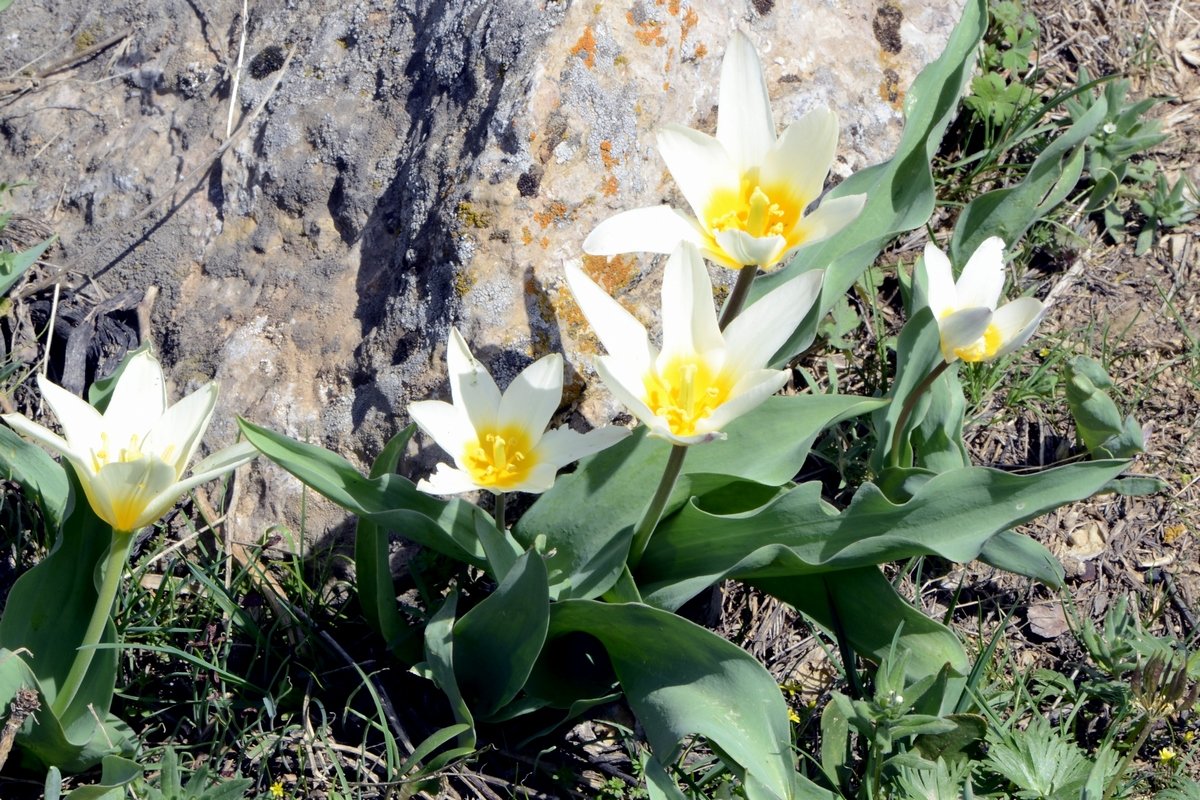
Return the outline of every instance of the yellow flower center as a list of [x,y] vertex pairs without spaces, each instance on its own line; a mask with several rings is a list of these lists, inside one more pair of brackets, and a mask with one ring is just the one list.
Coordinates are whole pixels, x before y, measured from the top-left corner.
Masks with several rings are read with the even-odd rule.
[[994,323],[989,325],[983,335],[970,345],[953,349],[953,353],[965,362],[977,362],[987,360],[995,356],[1002,344],[1002,334]]
[[466,470],[479,486],[500,491],[507,491],[526,480],[537,461],[530,438],[523,430],[517,427],[507,427],[480,431],[477,439],[467,444],[463,461]]
[[705,209],[704,221],[710,233],[733,230],[741,230],[754,237],[780,236],[785,238],[789,248],[799,243],[804,235],[798,225],[807,203],[785,184],[759,184],[756,170],[744,175],[737,189],[720,188],[713,193]]
[[654,414],[665,421],[674,435],[689,436],[696,433],[697,423],[707,417],[729,398],[733,383],[724,373],[714,373],[707,363],[695,356],[681,356],[673,359],[660,371],[650,371],[644,378],[645,395],[644,400]]
[[100,436],[100,447],[91,451],[93,472],[99,472],[104,465],[115,463],[129,463],[152,457],[170,464],[175,448],[174,444],[168,445],[162,453],[150,454],[145,453],[141,450],[143,437],[137,434],[131,434],[127,445],[115,447],[110,443],[110,438],[107,432],[101,431]]

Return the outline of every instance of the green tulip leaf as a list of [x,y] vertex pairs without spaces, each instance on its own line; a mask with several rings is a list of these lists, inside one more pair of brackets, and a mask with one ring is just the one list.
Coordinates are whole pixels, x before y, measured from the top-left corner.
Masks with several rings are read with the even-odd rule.
[[458,620],[453,627],[454,667],[459,687],[472,704],[475,717],[486,718],[513,700],[526,682],[546,639],[550,613],[549,609],[547,575],[542,557],[536,551],[529,551],[520,557],[494,592]]
[[682,739],[702,735],[742,779],[750,800],[831,796],[795,773],[787,708],[777,684],[763,666],[745,651],[710,631],[669,612],[634,603],[610,604],[587,600],[568,600],[551,606],[550,637],[581,631],[599,640],[605,649],[630,705],[644,729],[657,761],[669,765]]
[[635,576],[647,602],[660,607],[675,608],[704,588],[725,577],[744,578],[804,575],[874,565],[919,555],[936,555],[958,563],[973,560],[992,536],[1061,505],[1091,496],[1128,466],[1126,461],[1109,460],[1070,464],[1025,476],[982,467],[968,467],[928,477],[907,502],[893,503],[873,483],[862,486],[847,509],[839,513],[821,500],[819,483],[803,483],[765,507],[746,513],[726,515],[710,513],[693,501],[679,513],[663,521],[652,538]]
[[445,695],[457,722],[465,726],[458,735],[458,747],[474,750],[476,739],[474,720],[470,710],[459,689],[455,672],[454,627],[458,595],[456,590],[452,590],[441,607],[430,619],[425,628],[425,647],[426,663],[434,680]]
[[[596,598],[613,585],[625,564],[634,526],[642,515],[661,476],[671,447],[666,441],[646,437],[644,427],[620,443],[581,462],[575,473],[559,476],[553,488],[541,496],[516,525],[514,536],[528,548],[539,535],[546,537],[552,598]],[[727,426],[727,439],[690,447],[666,513],[680,507],[692,494],[712,491],[727,483],[750,481],[770,487],[785,484],[799,471],[817,434],[833,423],[870,412],[885,405],[887,401],[848,395],[796,395],[774,397]],[[592,509],[604,509],[603,513],[588,513]]]
[[239,419],[244,436],[266,457],[299,479],[303,483],[350,512],[383,528],[393,530],[412,541],[480,568],[487,568],[486,559],[476,536],[475,520],[484,513],[471,504],[457,499],[448,502],[435,499],[417,490],[412,482],[396,474],[383,474],[373,478],[364,477],[343,458],[320,447],[295,440]]
[[941,55],[922,70],[907,93],[905,105],[905,127],[894,156],[890,160],[855,173],[830,191],[827,198],[865,194],[867,202],[859,216],[838,234],[801,249],[788,265],[756,280],[750,296],[755,300],[791,277],[813,269],[827,269],[819,301],[772,361],[776,367],[809,346],[820,320],[867,269],[896,234],[923,226],[931,217],[935,202],[935,187],[930,165],[947,127],[955,117],[964,88],[972,75],[978,46],[987,27],[987,0],[969,0]]
[[[415,630],[406,625],[398,609],[395,588],[389,561],[389,535],[373,522],[360,517],[357,522],[354,548],[358,597],[367,623],[379,633],[393,652],[405,648]],[[375,479],[397,471],[406,446],[416,430],[416,425],[410,425],[390,439],[371,467],[370,478]]]
[[125,787],[143,775],[142,767],[135,761],[117,756],[107,756],[101,760],[101,775],[99,783],[75,788],[68,794],[68,800],[123,800],[126,796]]
[[1010,530],[1005,530],[990,538],[984,545],[978,557],[980,561],[999,569],[1034,579],[1054,588],[1062,588],[1065,575],[1062,565],[1045,546],[1030,538]]
[[37,503],[45,517],[48,528],[55,532],[60,528],[66,515],[70,499],[69,486],[65,467],[57,462],[38,446],[24,440],[8,427],[0,426],[0,478],[15,481],[32,500]]
[[1041,151],[1021,182],[1015,186],[1002,188],[977,196],[960,213],[950,243],[950,258],[953,263],[964,264],[984,240],[997,235],[1010,247],[1020,240],[1035,221],[1044,217],[1067,197],[1077,184],[1083,169],[1086,139],[1105,121],[1108,111],[1107,100],[1101,95],[1086,113]]
[[[87,503],[76,503],[52,552],[13,583],[0,622],[0,708],[6,708],[21,687],[38,690],[42,709],[20,731],[15,742],[28,757],[47,766],[54,765],[66,772],[79,772],[96,764],[104,755],[129,754],[135,744],[127,728],[109,713],[117,675],[116,633],[111,621],[106,625],[99,647],[75,696],[59,719],[50,710],[69,672],[97,601],[98,567],[103,562],[112,542],[111,527],[97,518]],[[73,473],[66,474],[74,496],[84,496]]]
[[[946,713],[954,709],[965,682],[970,663],[957,636],[948,628],[933,620],[904,600],[877,567],[870,566],[830,573],[805,579],[782,577],[753,579],[752,584],[798,609],[830,631],[840,630],[857,652],[879,662],[895,651],[907,654],[903,671],[907,685],[924,680],[932,686],[915,704],[925,713]],[[929,680],[938,676],[948,667],[950,673],[944,686]]]

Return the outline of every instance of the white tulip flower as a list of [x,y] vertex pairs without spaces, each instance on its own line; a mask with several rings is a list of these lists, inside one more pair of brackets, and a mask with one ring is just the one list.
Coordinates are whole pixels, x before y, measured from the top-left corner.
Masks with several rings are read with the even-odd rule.
[[588,235],[582,248],[591,255],[612,255],[634,251],[671,253],[680,241],[691,241],[712,261],[736,269],[752,264],[766,269],[788,258],[799,248],[832,235],[856,218],[865,203],[865,194],[827,200],[808,214],[806,210],[820,195],[834,158],[839,134],[836,115],[826,107],[812,111],[791,125],[777,138],[762,66],[751,42],[739,31],[734,34],[723,59],[716,138],[680,125],[666,125],[657,134],[658,149],[694,214],[693,218],[666,205],[628,210],[605,220]]
[[997,308],[1004,284],[1004,242],[998,237],[991,237],[982,242],[970,258],[955,283],[949,258],[931,242],[925,246],[924,261],[928,284],[928,303],[939,325],[943,356],[948,364],[960,359],[967,362],[987,361],[1004,356],[1025,343],[1033,333],[1045,313],[1045,305],[1035,298],[1023,297]]
[[723,437],[722,429],[731,421],[757,406],[784,386],[789,372],[766,368],[771,358],[786,341],[818,297],[824,273],[809,271],[781,285],[746,309],[721,332],[718,325],[710,280],[700,253],[692,243],[684,242],[677,247],[666,264],[662,289],[663,346],[660,352],[650,341],[647,329],[574,264],[566,265],[567,280],[574,297],[609,355],[597,358],[596,371],[614,395],[650,429],[650,434],[678,445],[692,445]]
[[226,448],[199,462],[188,477],[183,477],[210,421],[217,400],[218,386],[212,381],[168,408],[163,373],[159,362],[148,350],[131,356],[119,378],[104,414],[73,394],[38,375],[38,388],[63,429],[63,437],[17,413],[1,417],[12,428],[62,456],[71,464],[94,512],[118,533],[131,533],[158,520],[184,493],[253,459],[258,452],[246,441]]
[[482,489],[498,494],[514,491],[541,493],[551,488],[559,468],[613,445],[629,434],[626,428],[611,426],[580,433],[564,426],[547,432],[546,427],[561,402],[563,379],[562,355],[552,354],[539,359],[519,374],[502,394],[486,369],[474,358],[459,331],[452,328],[448,345],[447,362],[453,402],[422,401],[409,404],[409,416],[454,459],[457,469],[441,462],[432,477],[418,481],[417,488],[430,494],[447,495]]

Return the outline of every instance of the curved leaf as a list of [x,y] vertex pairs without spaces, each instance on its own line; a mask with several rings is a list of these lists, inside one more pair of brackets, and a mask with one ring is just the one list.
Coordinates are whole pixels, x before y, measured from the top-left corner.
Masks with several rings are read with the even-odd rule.
[[908,654],[905,663],[906,682],[911,683],[937,675],[948,664],[953,676],[946,687],[934,687],[923,710],[929,713],[946,713],[954,709],[970,663],[957,636],[948,628],[929,618],[902,598],[876,566],[841,571],[806,579],[786,577],[754,579],[750,583],[800,610],[828,629],[841,628],[856,651],[878,662],[888,655],[894,644],[898,650]]
[[742,774],[748,798],[832,797],[794,772],[787,707],[775,681],[762,665],[744,651],[714,633],[673,614],[640,604],[609,604],[586,600],[569,600],[552,605],[550,631],[551,637],[581,630],[603,642],[627,698],[643,727],[657,761],[668,764],[682,738],[701,735],[734,763],[729,765]]
[[892,503],[873,483],[862,486],[847,509],[838,513],[821,500],[819,484],[804,483],[765,507],[747,513],[720,515],[701,510],[694,502],[659,526],[640,564],[637,577],[644,598],[656,606],[674,608],[705,587],[724,577],[750,578],[809,574],[874,565],[917,555],[935,555],[962,563],[977,557],[986,542],[996,534],[1061,505],[1091,496],[1125,468],[1128,462],[1108,460],[1071,464],[1025,476],[982,467],[968,467],[928,477],[905,503]]
[[455,673],[460,687],[471,700],[477,717],[486,718],[512,700],[525,684],[546,639],[550,616],[546,570],[541,555],[530,550],[520,557],[494,592],[458,620],[453,627]]
[[10,428],[0,425],[0,477],[17,482],[40,507],[49,527],[56,531],[60,528],[66,515],[70,498],[69,485],[64,466],[59,464],[38,446],[25,441]]
[[460,500],[442,501],[418,491],[413,483],[398,475],[386,474],[373,478],[365,478],[343,458],[320,447],[298,441],[240,419],[239,425],[246,438],[269,459],[292,474],[308,486],[355,515],[385,528],[391,528],[408,539],[480,568],[487,568],[486,559],[476,537],[475,520],[484,513],[474,506]]

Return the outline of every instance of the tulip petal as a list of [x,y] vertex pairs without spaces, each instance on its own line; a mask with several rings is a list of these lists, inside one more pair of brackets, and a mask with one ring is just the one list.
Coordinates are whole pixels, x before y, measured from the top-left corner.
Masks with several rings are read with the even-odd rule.
[[620,361],[620,356],[603,356],[596,359],[595,368],[599,376],[616,400],[626,407],[628,411],[640,420],[651,426],[664,424],[646,404],[643,400],[645,385],[626,382],[629,378],[618,379],[613,368],[613,364]]
[[410,417],[424,433],[434,439],[437,445],[457,462],[462,457],[468,443],[475,441],[476,435],[465,413],[461,408],[442,401],[429,400],[409,403],[408,412]]
[[154,453],[173,466],[177,478],[185,472],[207,428],[217,401],[218,391],[216,382],[210,382],[168,408],[150,427],[141,446],[144,453]]
[[101,446],[101,432],[106,429],[104,418],[91,406],[79,397],[38,375],[37,384],[42,397],[51,409],[63,430],[64,437],[70,448],[85,452]]
[[259,452],[252,444],[246,441],[242,441],[221,449],[211,454],[192,467],[191,475],[180,484],[185,487],[183,491],[251,461],[258,456]]
[[679,125],[669,124],[658,130],[656,137],[659,151],[677,185],[703,227],[708,228],[706,217],[713,196],[717,191],[739,192],[743,170],[719,140],[704,133]]
[[489,373],[472,355],[465,340],[456,328],[451,328],[447,351],[447,367],[449,374],[454,405],[464,410],[475,430],[494,426],[501,398],[501,393]]
[[719,431],[735,419],[755,408],[785,386],[790,376],[787,370],[759,370],[742,377],[731,394],[731,398],[715,409],[701,424],[704,431]]
[[610,256],[631,252],[671,253],[680,241],[690,241],[701,246],[706,242],[706,238],[695,222],[668,205],[661,205],[624,211],[604,220],[591,231],[584,241],[582,250],[590,255]]
[[478,490],[482,488],[473,481],[468,473],[440,462],[435,468],[435,472],[426,479],[418,481],[416,488],[420,491],[430,494],[441,495],[451,495]]
[[867,199],[867,195],[859,194],[823,200],[817,208],[802,218],[798,226],[800,243],[789,251],[789,255],[801,247],[821,241],[839,232],[857,218],[862,211]]
[[718,323],[713,297],[711,281],[699,252],[692,244],[683,243],[672,253],[665,267],[661,294],[662,298],[661,308],[663,337],[662,356],[670,357],[675,354],[703,353],[725,347]]
[[548,491],[552,487],[557,476],[558,466],[550,463],[539,463],[530,469],[524,480],[510,487],[507,491],[517,491],[538,494]]
[[735,370],[735,374],[747,373],[765,367],[771,358],[788,339],[819,297],[824,275],[824,270],[814,270],[802,274],[785,282],[742,311],[725,329],[724,337],[728,347],[728,367]]
[[739,228],[715,232],[714,238],[732,261],[740,265],[756,265],[766,269],[777,263],[785,250],[787,242],[784,237],[776,235],[761,237],[754,237]]
[[153,456],[132,461],[106,464],[87,481],[80,480],[92,507],[100,518],[111,525],[116,532],[132,533],[155,521],[178,499],[185,489],[175,490],[177,477],[172,465]]
[[998,309],[993,316],[992,321],[1000,333],[1002,344],[994,357],[1002,357],[1022,346],[1033,334],[1048,309],[1041,301],[1031,297],[1022,297],[1014,300]]
[[1001,295],[1005,279],[1004,266],[1004,241],[998,237],[990,237],[978,246],[963,269],[956,286],[959,308],[985,307],[995,310]]
[[942,351],[946,361],[952,363],[959,358],[954,351],[972,346],[982,337],[992,319],[993,313],[989,308],[967,308],[950,314],[939,320]]
[[809,112],[789,126],[763,159],[759,181],[766,184],[786,184],[800,199],[800,206],[806,206],[821,195],[827,177],[834,160],[838,138],[838,119],[831,109],[820,107]]
[[151,423],[161,417],[167,408],[167,401],[164,376],[160,363],[147,349],[128,359],[116,383],[104,414],[104,428],[114,442],[125,441],[135,435],[140,439],[148,430]]
[[563,372],[563,357],[556,353],[543,357],[526,368],[512,381],[503,394],[499,405],[498,424],[502,427],[513,425],[525,431],[531,442],[536,443],[542,435],[562,400]]
[[538,446],[538,457],[559,468],[601,451],[617,443],[628,436],[630,432],[627,428],[610,425],[584,433],[577,432],[565,426],[546,432]]
[[568,285],[578,305],[608,353],[621,355],[622,359],[627,359],[631,368],[643,371],[649,367],[654,356],[645,327],[616,301],[605,292],[575,264],[569,263],[564,266]]
[[43,426],[33,422],[20,414],[13,413],[0,416],[13,430],[63,456],[69,456],[73,454],[70,444],[64,439]]
[[925,245],[923,258],[927,287],[926,291],[928,304],[935,318],[939,320],[959,308],[958,296],[953,277],[951,264],[947,256],[931,242]]
[[[725,52],[721,72],[717,132],[717,138],[732,158],[739,171],[744,171],[761,163],[776,139],[775,129],[766,82],[761,63],[753,45],[741,31],[735,31]],[[678,174],[672,169],[672,174],[678,178]]]

